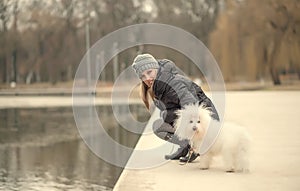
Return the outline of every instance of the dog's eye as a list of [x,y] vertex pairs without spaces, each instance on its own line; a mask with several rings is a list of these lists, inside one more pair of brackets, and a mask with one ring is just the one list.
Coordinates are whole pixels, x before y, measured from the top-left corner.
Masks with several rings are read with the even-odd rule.
[[192,119],[191,121],[190,119],[190,123],[193,123]]
[[198,120],[197,123],[200,123],[200,120]]

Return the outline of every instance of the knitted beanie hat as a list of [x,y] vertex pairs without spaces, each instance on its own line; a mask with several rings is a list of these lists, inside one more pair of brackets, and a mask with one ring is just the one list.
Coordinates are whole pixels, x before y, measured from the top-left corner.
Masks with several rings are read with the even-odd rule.
[[158,62],[152,55],[148,54],[140,54],[135,58],[133,63],[132,66],[138,76],[141,77],[142,73],[146,70],[151,69],[155,69],[159,68],[159,66]]

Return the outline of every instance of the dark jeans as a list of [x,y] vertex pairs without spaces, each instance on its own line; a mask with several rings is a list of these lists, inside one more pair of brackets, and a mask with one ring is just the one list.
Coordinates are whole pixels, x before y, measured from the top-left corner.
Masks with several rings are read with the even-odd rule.
[[187,140],[183,140],[179,139],[179,137],[174,134],[175,132],[175,128],[171,125],[167,123],[166,123],[161,119],[157,119],[153,124],[153,130],[156,135],[157,136],[162,139],[169,142],[174,144],[179,145],[179,147],[177,151],[169,155],[165,155],[165,157],[168,161],[169,159],[173,160],[180,159],[180,157],[185,157],[187,154],[190,147],[189,146],[189,141]]
[[173,136],[175,132],[175,128],[169,124],[164,122],[163,119],[159,119],[155,121],[154,122],[152,128],[153,126],[153,130],[155,134],[155,135],[164,140],[168,140]]
[[174,135],[176,129],[171,125],[167,123],[166,123],[161,119],[157,119],[153,124],[153,130],[156,135],[157,136],[162,139],[166,141],[171,142],[171,143],[179,145],[180,147],[184,147],[188,146],[189,142],[188,140],[180,140],[178,136]]

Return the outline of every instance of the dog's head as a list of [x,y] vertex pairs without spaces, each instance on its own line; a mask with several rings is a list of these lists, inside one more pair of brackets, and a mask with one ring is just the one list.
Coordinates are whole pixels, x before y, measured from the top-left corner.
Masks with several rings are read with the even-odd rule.
[[179,138],[184,139],[198,139],[198,140],[203,138],[205,134],[211,119],[210,111],[202,105],[196,104],[189,104],[191,105],[187,105],[182,109],[177,111],[177,115],[178,117],[175,123],[176,132],[175,133]]

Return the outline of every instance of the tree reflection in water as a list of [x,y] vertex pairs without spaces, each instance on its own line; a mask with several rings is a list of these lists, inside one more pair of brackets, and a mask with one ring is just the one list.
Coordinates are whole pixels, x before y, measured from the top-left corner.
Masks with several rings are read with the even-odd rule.
[[[79,136],[75,123],[73,115],[72,108],[66,107],[52,108],[2,109],[0,111],[0,190],[100,190],[111,190],[116,182],[123,169],[112,165],[105,162],[92,153]],[[108,106],[97,106],[96,108],[101,120],[110,136],[118,138],[120,143],[133,148],[138,140],[139,135],[127,131],[122,128],[114,118],[112,114],[112,108]],[[150,116],[141,105],[132,105],[131,110],[132,114],[140,121],[147,121]],[[118,130],[116,135],[116,129]]]

